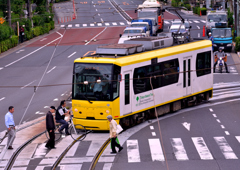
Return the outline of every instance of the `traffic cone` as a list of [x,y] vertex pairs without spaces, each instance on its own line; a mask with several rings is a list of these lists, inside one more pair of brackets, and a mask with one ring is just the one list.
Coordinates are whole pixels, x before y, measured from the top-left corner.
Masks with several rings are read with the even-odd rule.
[[205,34],[205,26],[203,26],[203,37],[207,36]]
[[201,9],[200,11],[200,16],[202,16]]

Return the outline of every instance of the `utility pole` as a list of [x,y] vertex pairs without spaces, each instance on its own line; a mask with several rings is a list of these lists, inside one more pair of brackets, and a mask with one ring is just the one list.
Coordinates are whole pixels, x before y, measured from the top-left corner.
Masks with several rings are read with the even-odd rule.
[[239,1],[238,3],[239,0],[234,0],[234,17],[235,31],[235,36],[239,36],[239,29],[238,31],[239,25],[239,16],[238,18],[239,14],[239,6],[238,8],[239,4],[238,6]]
[[12,1],[8,0],[8,19],[9,25],[11,28],[11,2]]
[[30,19],[32,27],[33,27],[32,14],[32,7],[31,0],[27,0],[27,4],[28,18]]

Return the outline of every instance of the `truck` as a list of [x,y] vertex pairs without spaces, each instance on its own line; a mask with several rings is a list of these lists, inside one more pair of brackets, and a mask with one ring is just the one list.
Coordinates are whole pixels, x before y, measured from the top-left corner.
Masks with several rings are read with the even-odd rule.
[[144,4],[140,4],[137,9],[138,11],[142,9],[157,9],[157,19],[158,27],[158,31],[163,31],[164,24],[163,13],[166,10],[162,9],[162,5],[156,0],[147,0],[142,3]]
[[221,11],[217,10],[218,11],[211,11],[207,13],[206,24],[206,32],[209,37],[209,32],[210,32],[212,28],[214,28],[216,23],[221,23],[226,24],[226,27],[228,22],[227,15],[228,14],[224,11]]
[[146,37],[148,36],[146,32],[146,30],[147,32],[146,27],[126,27],[124,30],[123,34],[120,34],[120,38],[118,42],[118,44],[123,44],[125,40],[128,40],[133,38]]
[[223,50],[223,51],[227,51],[231,52],[232,48],[232,33],[231,28],[227,28],[227,24],[221,23],[216,23],[214,28],[211,29],[211,31],[213,38],[213,50],[215,51],[219,49],[220,46]]
[[137,20],[132,20],[131,25],[131,27],[146,27],[147,33],[147,34],[153,36],[151,35],[156,34],[156,32],[153,33],[153,28],[152,21],[148,19],[135,19]]

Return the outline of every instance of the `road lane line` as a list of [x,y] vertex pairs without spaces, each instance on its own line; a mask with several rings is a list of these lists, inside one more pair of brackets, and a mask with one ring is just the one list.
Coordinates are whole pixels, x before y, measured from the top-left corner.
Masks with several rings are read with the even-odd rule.
[[200,37],[200,33],[198,33],[198,37]]
[[200,22],[196,20],[192,20],[194,21],[193,22],[198,23]]
[[48,38],[44,38],[39,41],[43,41],[47,39]]
[[192,140],[198,152],[201,159],[206,160],[213,160],[213,159],[212,155],[207,146],[203,138],[201,137],[192,137]]
[[226,129],[225,128],[222,124],[221,127],[222,129]]
[[100,16],[100,14],[97,15]]
[[150,126],[150,129],[153,130],[155,128],[152,126]]
[[214,115],[212,116],[216,118],[217,117],[216,114],[211,114]]
[[33,81],[30,83],[20,88],[21,89],[23,89],[36,81],[35,79],[34,81]]
[[96,11],[98,11],[97,8]]
[[139,151],[138,140],[127,140],[127,148],[128,162],[140,162],[140,156]]
[[61,36],[48,43],[41,47],[26,55],[14,61],[7,65],[4,66],[7,67],[23,59],[36,52],[40,50],[50,44],[56,41],[61,38],[62,38],[63,35],[58,32],[55,33],[57,33]]
[[26,50],[24,49],[22,49],[18,51],[15,53],[19,53]]
[[104,22],[102,18],[101,17],[101,21]]
[[152,136],[156,136],[156,133],[154,132],[152,132]]
[[68,58],[72,57],[75,53],[76,55],[76,52],[73,53],[66,58]]
[[181,138],[171,138],[170,141],[171,139],[171,144],[173,148],[173,151],[177,160],[189,160],[188,156],[187,155],[186,151],[182,142]]
[[2,97],[0,100],[1,101],[5,99],[5,97]]
[[240,136],[235,136],[235,137],[238,141],[240,144]]
[[149,144],[151,153],[152,161],[165,161],[165,160],[162,149],[160,142],[160,140],[158,139],[148,139]]
[[214,137],[214,138],[220,149],[226,159],[238,159],[237,157],[230,146],[227,142],[225,138],[226,137]]
[[199,26],[195,26],[199,29],[201,28]]
[[4,67],[0,67],[0,70],[4,69],[2,68]]
[[213,109],[211,108],[209,108],[210,112],[213,112]]
[[56,68],[56,66],[53,67],[53,68],[49,70],[46,74],[50,73],[50,72]]
[[226,136],[227,135],[229,135],[231,134],[227,131],[225,131]]
[[91,41],[104,32],[107,28],[106,26],[103,31],[102,31],[94,37],[88,42],[84,45],[86,45],[90,43]]
[[218,119],[215,120],[219,123],[220,123],[222,122]]

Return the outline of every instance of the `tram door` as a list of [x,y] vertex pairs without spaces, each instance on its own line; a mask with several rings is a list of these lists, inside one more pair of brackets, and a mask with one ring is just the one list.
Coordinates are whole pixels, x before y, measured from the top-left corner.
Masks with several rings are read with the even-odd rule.
[[191,57],[186,57],[184,58],[183,59],[183,88],[187,89],[186,90],[186,95],[188,95],[192,93],[191,82],[191,78],[192,80],[191,76],[192,72],[191,71]]
[[123,107],[123,114],[128,114],[132,112],[131,99],[132,93],[131,95],[132,89],[131,91],[132,87],[131,72],[132,71],[126,71],[128,72],[124,72],[124,77],[123,75],[124,83],[124,101],[123,103],[124,105],[120,107]]

